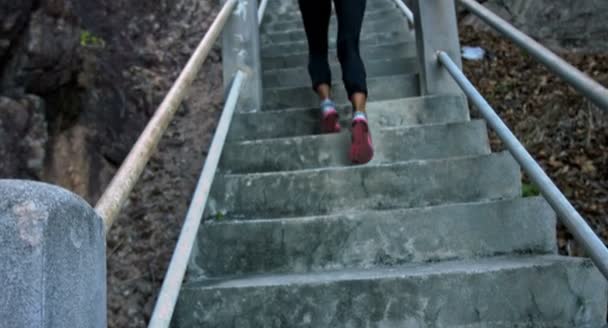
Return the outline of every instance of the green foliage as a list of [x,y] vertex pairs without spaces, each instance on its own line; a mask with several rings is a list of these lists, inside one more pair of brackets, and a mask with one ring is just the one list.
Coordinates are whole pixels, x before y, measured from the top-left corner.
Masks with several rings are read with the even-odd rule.
[[217,212],[215,215],[215,220],[220,221],[222,221],[224,219],[225,215],[221,212]]
[[104,48],[106,44],[103,38],[96,36],[89,31],[85,30],[83,30],[80,35],[80,45],[83,47],[89,47]]
[[523,183],[522,186],[522,196],[525,197],[533,197],[541,195],[539,190],[535,185],[527,183]]

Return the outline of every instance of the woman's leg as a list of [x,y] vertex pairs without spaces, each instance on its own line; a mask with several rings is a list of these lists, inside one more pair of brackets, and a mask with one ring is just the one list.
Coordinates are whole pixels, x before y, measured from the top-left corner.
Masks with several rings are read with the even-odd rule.
[[366,5],[366,0],[334,0],[338,21],[338,38],[337,43],[338,51],[338,55],[342,68],[344,84],[355,111],[365,112],[365,106],[367,98],[367,94],[366,71],[360,53],[360,36]]
[[299,0],[299,4],[307,37],[309,49],[309,62],[308,69],[312,81],[313,89],[318,95],[320,100],[321,118],[321,131],[324,133],[334,133],[340,131],[339,116],[335,105],[331,100],[331,72],[328,60],[328,30],[331,13],[331,0]]
[[338,21],[338,55],[342,68],[344,84],[353,107],[354,112],[352,123],[352,139],[349,157],[354,164],[364,164],[370,161],[373,157],[374,152],[366,114],[366,105],[368,92],[367,88],[365,68],[360,53],[360,37],[366,4],[366,0],[334,0]]
[[331,72],[328,60],[328,30],[331,13],[331,0],[299,0],[299,5],[309,46],[309,61],[308,68],[311,78],[314,90],[318,93],[322,100],[330,97],[331,76]]

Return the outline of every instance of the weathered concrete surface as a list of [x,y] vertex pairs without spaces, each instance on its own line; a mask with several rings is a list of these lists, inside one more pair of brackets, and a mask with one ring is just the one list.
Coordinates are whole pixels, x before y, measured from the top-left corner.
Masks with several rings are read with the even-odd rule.
[[555,214],[546,202],[538,197],[513,200],[482,203],[462,204],[406,210],[349,212],[331,216],[243,221],[209,221],[200,230],[198,250],[193,257],[192,266],[198,267],[198,272],[208,277],[249,273],[302,272],[351,268],[368,268],[408,263],[459,259],[510,253],[554,253],[556,249]]
[[[470,122],[466,100],[461,95],[418,97],[418,89],[399,80],[403,77],[383,75],[372,79],[368,115],[376,147],[376,159],[367,165],[345,167],[350,108],[339,83],[334,87],[344,130],[343,134],[319,135],[318,103],[308,83],[292,87],[306,81],[307,53],[284,56],[284,48],[281,54],[263,53],[265,78],[275,83],[266,85],[265,112],[235,115],[224,154],[189,268],[188,281],[183,287],[174,322],[175,327],[255,328],[259,327],[478,328],[594,328],[605,324],[608,284],[587,260],[556,257],[555,214],[542,199],[521,199],[521,175],[517,163],[506,153],[489,155],[485,126],[478,121]],[[362,48],[367,62],[416,57],[412,43],[391,44]],[[296,0],[271,1],[269,11],[280,21],[286,11],[297,20]],[[386,31],[406,21],[402,18],[367,21],[367,33]],[[270,37],[290,41],[304,40],[302,28],[293,23],[292,30],[271,32]],[[367,0],[371,6],[392,0]],[[334,52],[329,59],[336,66]],[[479,152],[484,155],[461,157]]]
[[[365,16],[363,25],[368,26],[372,26],[381,22],[391,21],[394,22],[399,22],[404,20],[403,14],[396,8],[393,9],[373,11]],[[302,29],[303,27],[301,18],[296,18],[294,19],[282,19],[276,22],[269,22],[261,26],[261,31],[266,32],[292,31]],[[334,29],[337,28],[337,19],[334,14],[330,19],[330,29]]]
[[[593,52],[608,51],[608,23],[608,1],[602,0],[579,0],[575,1],[567,0],[487,0],[484,5],[507,20],[520,29],[549,47],[556,49],[575,50],[585,52]],[[465,19],[465,23],[471,24],[485,28],[488,26],[474,16],[470,16]]]
[[[361,39],[365,38],[371,35],[376,35],[380,33],[387,32],[393,33],[396,32],[408,32],[412,40],[414,36],[412,31],[407,24],[396,20],[395,24],[391,24],[376,22],[364,22],[361,32]],[[271,33],[262,34],[260,37],[263,45],[268,45],[278,43],[290,42],[305,41],[307,37],[303,29],[298,29],[290,31],[279,31]],[[337,38],[337,30],[335,25],[328,30],[328,40],[331,42],[335,42]]]
[[[385,58],[406,57],[410,58],[416,56],[416,50],[414,42],[391,42],[383,45],[371,46],[361,46],[361,55],[364,61],[374,59]],[[308,62],[308,52],[300,52],[289,56],[285,56],[274,54],[262,53],[262,66],[264,70],[306,66]],[[337,54],[335,48],[329,49],[329,60],[330,64],[338,64]]]
[[[378,78],[369,78],[367,81],[370,101],[386,100],[406,97],[419,96],[419,92],[418,79],[415,73],[410,75],[397,75]],[[311,86],[303,86],[305,87],[275,88],[264,89],[264,105],[263,110],[281,110],[286,108],[301,107],[317,107],[319,103],[318,97],[315,96]],[[346,92],[341,82],[335,82],[332,88],[333,92],[333,100],[337,103],[348,103],[348,98]]]
[[[387,43],[406,42],[412,42],[414,41],[410,32],[402,30],[392,31],[386,31],[361,35],[360,43],[361,47],[382,45]],[[308,51],[308,44],[306,40],[303,40],[286,42],[282,43],[276,43],[262,46],[262,52],[268,55],[286,56],[288,55],[300,53]],[[336,47],[336,37],[329,38],[329,45],[332,49]]]
[[[225,146],[220,164],[223,173],[246,173],[299,170],[325,167],[350,166],[351,162],[347,156],[351,141],[349,130],[340,133],[310,136],[229,143]],[[481,121],[472,122],[421,126],[406,128],[380,129],[372,132],[375,154],[371,164],[383,164],[416,160],[482,155],[490,153],[488,136],[485,123]]]
[[222,281],[189,282],[182,291],[175,320],[176,327],[310,327],[393,327],[424,328],[430,327],[505,328],[519,327],[542,328],[600,327],[605,323],[607,289],[605,280],[588,260],[551,256],[511,257],[411,265],[386,269],[343,271],[318,273],[263,276]]
[[[281,12],[277,11],[273,11],[274,7],[276,8],[276,6],[268,6],[264,17],[263,24],[270,24],[278,22],[296,21],[301,22],[301,14],[297,6],[291,7],[289,11]],[[387,13],[385,12],[394,13],[398,9],[392,1],[386,1],[382,0],[380,1],[371,1],[367,4],[366,9],[365,18],[369,18],[371,14],[375,14],[380,12]],[[335,11],[332,16],[335,17]]]
[[[411,74],[418,73],[418,61],[414,58],[401,57],[393,59],[382,59],[376,60],[372,59],[364,61],[367,77],[370,78],[400,74]],[[270,70],[265,71],[263,75],[263,83],[265,88],[280,87],[305,86],[312,84],[307,67],[297,67],[293,68]],[[342,73],[340,65],[333,62],[330,66],[332,72],[332,76],[337,79],[341,79]]]
[[212,217],[223,216],[247,219],[325,214],[344,210],[406,208],[448,203],[467,202],[518,197],[521,192],[521,180],[519,167],[508,153],[465,158],[408,162],[385,165],[373,165],[343,168],[329,168],[301,171],[218,176],[215,180],[211,196],[208,203],[208,215]]
[[[437,124],[469,121],[469,114],[465,99],[459,96],[449,95],[421,97],[383,101],[373,101],[368,103],[368,116],[373,131],[379,128],[390,127],[403,127],[427,124]],[[278,111],[269,111],[252,114],[244,113],[235,115],[228,136],[228,141],[236,141],[288,137],[319,134],[319,110],[316,106],[312,108],[293,109]],[[338,106],[343,126],[347,127],[350,123],[352,109],[350,105],[343,104]]]
[[[283,16],[281,15],[294,16],[299,15],[298,2],[291,0],[277,0],[273,1],[269,1],[266,13],[268,15]],[[395,7],[394,3],[390,0],[368,0],[366,6],[367,10],[373,10],[383,8]]]
[[[364,21],[361,32],[361,36],[372,33],[378,33],[384,31],[406,31],[413,32],[406,21],[401,19],[394,19],[390,20],[384,20]],[[295,25],[288,29],[269,30],[266,27],[262,26],[262,30],[267,29],[266,33],[261,35],[262,40],[267,41],[269,40],[275,42],[300,41],[306,38],[305,32],[302,25]],[[337,24],[330,24],[328,31],[328,37],[337,37]]]
[[25,327],[106,327],[106,285],[105,238],[102,222],[91,207],[78,196],[54,186],[38,183],[13,180],[0,180],[0,281],[2,285],[0,296],[0,320],[2,327],[12,328]]

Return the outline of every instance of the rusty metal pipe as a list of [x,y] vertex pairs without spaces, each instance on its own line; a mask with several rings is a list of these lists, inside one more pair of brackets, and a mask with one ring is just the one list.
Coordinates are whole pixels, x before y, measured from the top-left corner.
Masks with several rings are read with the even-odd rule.
[[238,0],[228,0],[207,32],[176,81],[133,147],[127,157],[95,206],[96,213],[103,219],[106,232],[110,229],[125,202],[135,185],[177,110],[186,96],[189,89],[200,70],[204,62],[221,32]]

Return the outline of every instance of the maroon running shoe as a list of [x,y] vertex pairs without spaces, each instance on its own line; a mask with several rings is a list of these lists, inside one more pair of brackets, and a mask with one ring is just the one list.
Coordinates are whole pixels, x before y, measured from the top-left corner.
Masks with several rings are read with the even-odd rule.
[[349,155],[350,160],[354,164],[367,164],[373,157],[374,153],[372,141],[367,119],[363,113],[356,113],[352,123],[352,142]]
[[336,133],[340,132],[341,128],[339,121],[339,115],[337,111],[334,103],[330,100],[326,100],[321,103],[321,129],[322,133]]

